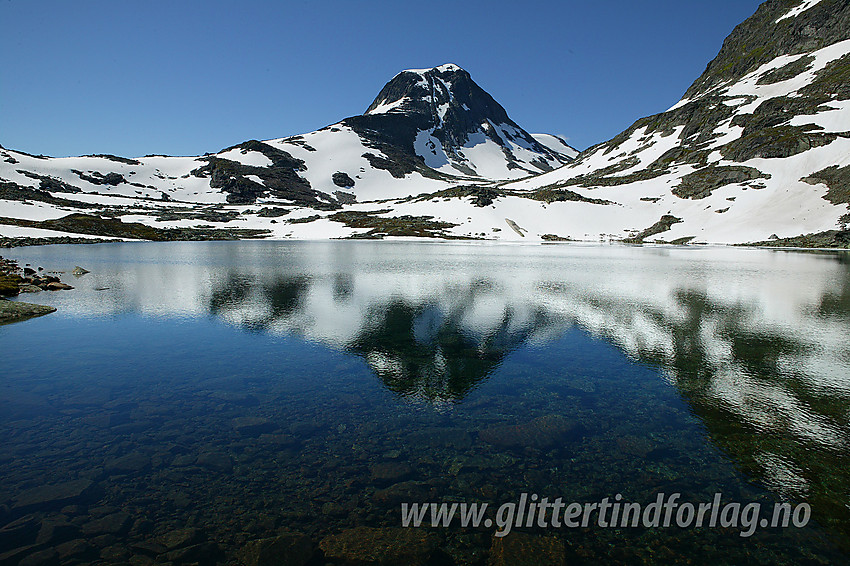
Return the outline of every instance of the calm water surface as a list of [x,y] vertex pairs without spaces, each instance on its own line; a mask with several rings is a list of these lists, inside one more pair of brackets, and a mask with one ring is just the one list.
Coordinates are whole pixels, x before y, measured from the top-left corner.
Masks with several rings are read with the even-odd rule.
[[[58,307],[56,314],[0,328],[3,368],[0,377],[0,562],[69,564],[173,562],[239,564],[247,544],[285,531],[305,534],[316,564],[325,564],[318,544],[352,535],[399,536],[401,502],[486,502],[494,508],[526,493],[584,503],[622,494],[623,500],[651,504],[659,493],[681,493],[682,502],[758,502],[771,511],[775,502],[811,504],[812,520],[805,528],[764,528],[745,539],[736,528],[521,529],[527,556],[561,554],[569,563],[832,564],[850,561],[850,263],[848,255],[736,249],[574,246],[503,246],[385,242],[224,242],[54,246],[8,250],[5,256],[58,272],[77,289],[21,297]],[[429,556],[439,564],[483,564],[496,558],[492,529],[455,527],[415,529],[436,548]],[[92,272],[75,280],[70,273],[76,264]]]

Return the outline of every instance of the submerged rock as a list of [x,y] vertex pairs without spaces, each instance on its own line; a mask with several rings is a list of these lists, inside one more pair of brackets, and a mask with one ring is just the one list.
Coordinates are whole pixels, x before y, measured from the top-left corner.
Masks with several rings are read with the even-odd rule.
[[99,557],[110,563],[124,563],[131,553],[121,544],[113,544],[102,549],[99,554]]
[[167,550],[172,550],[201,543],[206,540],[203,532],[195,528],[186,528],[171,531],[158,537],[155,542],[162,545]]
[[205,542],[199,544],[182,548],[169,552],[165,555],[166,561],[176,564],[187,564],[208,565],[216,564],[221,555],[221,550],[217,544],[213,542]]
[[508,468],[516,463],[516,458],[506,454],[498,454],[488,457],[478,455],[468,456],[460,456],[453,461],[449,467],[449,474],[456,476],[463,471],[480,471],[504,469]]
[[233,426],[237,433],[243,436],[254,437],[273,432],[278,428],[273,422],[267,419],[258,417],[238,417],[233,420]]
[[[12,549],[35,542],[36,537],[39,532],[40,527],[39,516],[35,514],[29,514],[3,526],[0,530],[0,553],[6,552]],[[4,564],[1,559],[0,564]]]
[[24,510],[43,507],[59,506],[82,499],[92,488],[94,484],[91,480],[81,479],[66,482],[35,487],[21,492],[14,500],[12,510]]
[[381,481],[397,481],[409,476],[412,472],[411,467],[404,463],[398,462],[383,462],[371,466],[370,471],[370,476],[372,480]]
[[78,558],[91,552],[92,548],[90,544],[83,539],[76,539],[57,545],[56,547],[57,553],[60,559],[64,560],[72,558]]
[[559,415],[547,415],[519,425],[508,425],[492,427],[479,432],[479,438],[484,442],[500,447],[521,449],[527,447],[542,449],[555,447],[564,442],[575,439],[583,434],[583,428],[577,422],[569,420]]
[[319,545],[327,560],[334,564],[353,565],[398,566],[423,566],[442,563],[441,554],[437,549],[438,537],[433,533],[423,529],[355,527],[324,538]]
[[195,463],[200,466],[216,472],[227,473],[231,473],[233,470],[233,464],[230,455],[223,452],[206,452],[199,455]]
[[109,474],[116,474],[137,472],[142,470],[150,465],[151,459],[145,455],[137,452],[133,452],[124,456],[108,461],[105,465],[105,471]]
[[285,533],[276,537],[247,542],[239,553],[239,560],[246,566],[305,566],[313,556],[313,547],[309,537],[298,533]]
[[408,435],[406,440],[411,445],[418,446],[443,447],[463,450],[472,446],[472,440],[468,432],[462,428],[438,428],[427,428],[412,432]]
[[27,545],[25,546],[17,547],[11,550],[0,553],[0,564],[6,565],[7,564],[20,564],[21,560],[25,559],[39,547],[36,545]]
[[552,536],[538,536],[520,532],[513,532],[502,538],[494,537],[487,566],[537,566],[542,565],[553,566],[566,565],[566,547],[562,541]]
[[18,562],[18,566],[48,566],[55,563],[58,557],[57,551],[51,547],[46,549],[38,550],[24,557]]
[[118,512],[101,517],[83,525],[81,530],[84,534],[89,536],[105,534],[111,534],[116,535],[126,533],[130,528],[132,524],[132,518],[129,514],[122,512]]
[[429,500],[430,490],[429,486],[423,482],[407,481],[392,485],[384,489],[377,490],[373,496],[373,501],[379,505],[390,506],[395,506],[403,502],[425,502]]
[[59,519],[45,519],[42,523],[36,539],[36,544],[54,546],[58,544],[78,538],[80,530],[77,526],[65,520]]
[[129,546],[132,550],[138,553],[154,557],[163,554],[167,551],[167,548],[162,544],[153,540],[145,540],[139,542],[133,543]]
[[628,435],[616,439],[616,443],[618,448],[622,454],[636,456],[640,458],[644,458],[657,447],[650,439]]

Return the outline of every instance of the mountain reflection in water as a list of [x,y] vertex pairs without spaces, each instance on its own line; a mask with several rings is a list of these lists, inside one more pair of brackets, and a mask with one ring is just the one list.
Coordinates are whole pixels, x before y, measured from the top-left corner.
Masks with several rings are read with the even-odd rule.
[[[408,296],[393,287],[392,277],[382,278],[389,287],[385,292],[369,283],[361,286],[355,274],[336,274],[331,277],[276,276],[269,280],[252,280],[243,274],[230,273],[224,282],[213,287],[209,312],[250,330],[280,332],[302,336],[363,357],[388,388],[401,395],[434,403],[460,401],[480,381],[488,376],[510,352],[545,330],[564,327],[563,318],[549,319],[543,307],[514,304],[511,296],[504,293],[504,287],[485,279],[444,282],[442,289],[431,294]],[[375,291],[379,292],[369,297],[362,294]],[[421,286],[413,281],[410,289]]]
[[[818,519],[846,537],[850,535],[850,463],[847,441],[850,436],[850,270],[846,254],[781,252],[757,250],[570,246],[502,247],[400,243],[333,243],[267,244],[254,242],[138,249],[132,263],[98,263],[98,249],[87,251],[91,274],[80,281],[78,299],[66,294],[54,299],[66,315],[109,315],[129,311],[160,316],[213,316],[249,331],[296,336],[362,357],[388,389],[415,402],[441,406],[460,402],[514,351],[523,346],[543,347],[575,326],[615,344],[636,361],[658,367],[705,426],[712,440],[744,471],[782,497],[811,501]],[[155,254],[166,254],[171,263],[158,262]]]

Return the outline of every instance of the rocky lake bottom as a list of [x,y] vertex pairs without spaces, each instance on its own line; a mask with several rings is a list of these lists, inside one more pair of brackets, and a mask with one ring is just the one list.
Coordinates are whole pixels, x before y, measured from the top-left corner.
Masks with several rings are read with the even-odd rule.
[[[295,564],[834,564],[848,560],[850,468],[847,448],[850,389],[850,264],[842,254],[792,254],[772,251],[580,246],[514,247],[356,242],[316,243],[225,242],[32,247],[14,250],[15,259],[52,270],[89,269],[62,293],[33,293],[26,300],[56,306],[56,313],[0,328],[3,351],[0,470],[0,564]],[[496,507],[524,494],[589,503],[621,493],[625,501],[651,503],[658,493],[681,493],[682,501],[709,502],[719,492],[725,501],[810,503],[813,518],[805,528],[762,528],[743,538],[740,528],[519,528],[503,539],[491,528],[401,527],[401,503],[481,502]]]

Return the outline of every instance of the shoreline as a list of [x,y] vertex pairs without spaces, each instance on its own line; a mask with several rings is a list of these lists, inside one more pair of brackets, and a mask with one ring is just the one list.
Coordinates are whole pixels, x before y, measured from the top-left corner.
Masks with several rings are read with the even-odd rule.
[[[845,252],[850,251],[850,247],[800,246],[788,245],[781,245],[782,239],[775,244],[765,242],[747,243],[694,243],[676,244],[669,242],[631,242],[619,240],[609,240],[603,241],[593,240],[535,241],[511,241],[484,239],[467,239],[461,240],[438,238],[404,237],[390,237],[369,239],[355,238],[333,238],[311,239],[290,238],[284,239],[267,239],[261,238],[206,240],[166,240],[170,242],[217,241],[296,242],[353,241],[413,242],[443,244],[462,244],[532,245],[548,246],[561,245],[617,245],[641,247],[663,247],[684,248],[729,247],[784,251],[816,251]],[[0,236],[0,248],[11,249],[21,247],[33,247],[51,245],[80,245],[126,243],[156,243],[156,240],[128,240],[109,238],[57,237],[8,237]]]

